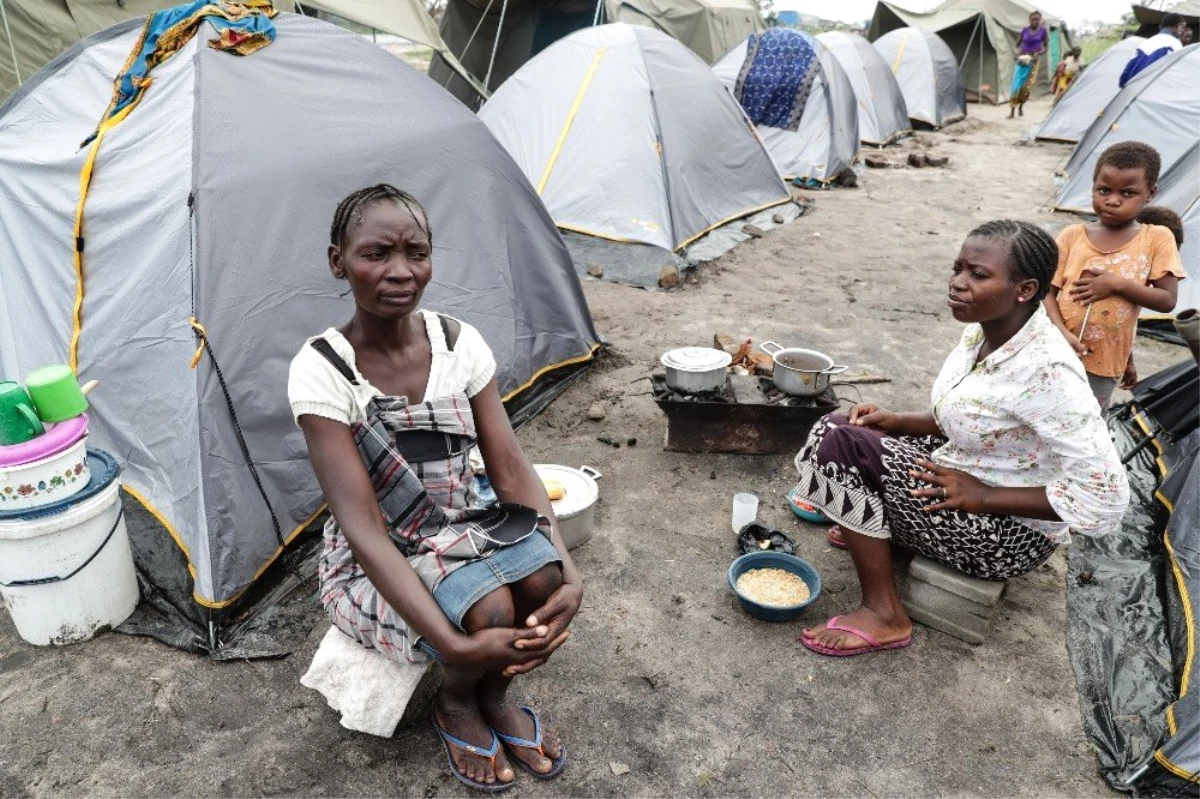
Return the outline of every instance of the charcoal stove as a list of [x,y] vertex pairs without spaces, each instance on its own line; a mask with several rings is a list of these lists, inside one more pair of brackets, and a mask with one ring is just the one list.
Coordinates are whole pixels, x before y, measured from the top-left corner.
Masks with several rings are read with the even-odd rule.
[[653,399],[668,417],[664,449],[677,452],[710,453],[773,454],[798,451],[804,443],[813,424],[821,417],[839,408],[839,402],[831,388],[814,397],[792,397],[777,390],[770,379],[743,375],[730,375],[722,391],[693,395],[683,394],[668,388],[663,375],[653,375],[651,379]]

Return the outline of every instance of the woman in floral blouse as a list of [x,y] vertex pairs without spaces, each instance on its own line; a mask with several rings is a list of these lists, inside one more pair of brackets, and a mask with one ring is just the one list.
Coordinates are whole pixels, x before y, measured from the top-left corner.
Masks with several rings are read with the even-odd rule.
[[912,625],[895,590],[891,542],[980,579],[1005,580],[1034,570],[1073,532],[1096,536],[1117,527],[1128,502],[1128,482],[1078,358],[1047,316],[1041,304],[1058,261],[1054,239],[1033,224],[1006,220],[983,224],[967,237],[953,266],[947,302],[955,319],[969,324],[933,386],[931,412],[896,413],[868,403],[855,406],[848,416],[830,415],[818,422],[796,460],[800,478],[794,496],[817,507],[838,525],[830,531],[830,542],[849,550],[863,591],[859,609],[804,632],[802,644],[821,654],[843,656],[909,645]]

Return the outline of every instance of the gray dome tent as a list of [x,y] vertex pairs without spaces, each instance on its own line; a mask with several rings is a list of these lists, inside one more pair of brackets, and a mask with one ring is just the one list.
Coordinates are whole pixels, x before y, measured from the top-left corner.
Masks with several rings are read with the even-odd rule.
[[[646,245],[668,254],[678,252],[714,228],[763,209],[789,202],[791,196],[741,109],[698,57],[666,34],[644,27],[618,23],[580,30],[548,47],[503,84],[478,113],[481,119],[529,177],[559,228],[603,240]],[[647,272],[624,274],[621,281],[642,285],[656,284],[661,270],[657,266]]]
[[[1185,235],[1180,254],[1188,279],[1180,283],[1175,313],[1188,309],[1200,309],[1200,139],[1192,143],[1191,148],[1168,170],[1160,177],[1158,194],[1153,203],[1173,209],[1182,218]],[[1143,313],[1143,317],[1152,315]]]
[[817,40],[828,48],[846,72],[857,100],[859,132],[862,143],[877,146],[884,146],[912,133],[905,99],[889,65],[867,40],[855,34],[831,31],[817,35]]
[[1084,69],[1061,98],[1038,130],[1035,138],[1042,140],[1076,143],[1120,90],[1118,79],[1137,46],[1145,39],[1136,35],[1117,42]]
[[917,124],[937,129],[966,117],[965,91],[955,56],[948,46],[937,34],[914,27],[905,27],[890,32],[876,40],[873,45],[893,72],[903,95],[910,120]]
[[856,98],[848,76],[828,48],[806,33],[788,28],[772,28],[762,35],[753,35],[713,65],[713,72],[740,101],[745,85],[743,74],[752,82],[760,79],[750,73],[753,60],[749,47],[774,39],[783,40],[801,49],[810,49],[815,57],[816,69],[799,117],[794,127],[786,128],[760,124],[756,126],[780,172],[787,179],[797,178],[826,184],[833,181],[857,159],[860,138]]
[[1055,210],[1091,213],[1091,186],[1094,164],[1105,148],[1120,141],[1139,140],[1152,144],[1161,154],[1164,173],[1179,160],[1196,140],[1200,126],[1200,96],[1194,90],[1200,83],[1200,45],[1191,45],[1161,59],[1160,64],[1138,76],[1117,93],[1083,135],[1063,170],[1065,180],[1057,196]]
[[[47,66],[0,107],[0,372],[13,379],[77,353],[79,375],[102,380],[92,396],[92,440],[122,461],[124,488],[173,536],[195,579],[179,602],[202,627],[206,611],[227,611],[320,511],[323,499],[287,403],[288,364],[307,337],[350,318],[354,304],[325,263],[330,221],[338,200],[361,186],[388,181],[409,189],[426,204],[435,237],[434,274],[424,304],[476,324],[497,355],[499,385],[512,413],[529,413],[554,394],[551,382],[592,358],[598,338],[561,237],[517,166],[469,111],[425,77],[362,37],[301,15],[279,14],[273,44],[241,58],[205,46],[215,31],[203,22],[196,36],[151,73],[154,83],[97,147],[83,212],[81,281],[72,266],[76,240],[71,231],[90,150],[79,146],[105,115],[116,77],[140,37],[142,22],[133,19],[88,37]],[[82,300],[81,324],[72,324],[76,296]],[[160,527],[157,547],[171,547]]]

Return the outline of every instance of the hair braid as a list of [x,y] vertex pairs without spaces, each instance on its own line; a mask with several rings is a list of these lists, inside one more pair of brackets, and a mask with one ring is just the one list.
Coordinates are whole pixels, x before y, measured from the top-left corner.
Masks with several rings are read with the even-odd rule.
[[330,243],[338,248],[344,245],[349,229],[361,223],[363,210],[374,204],[385,201],[391,201],[401,204],[411,213],[420,229],[424,232],[432,247],[432,234],[428,216],[419,201],[410,194],[389,184],[378,184],[357,190],[342,200],[337,206],[330,229]]
[[1028,222],[1013,220],[996,220],[979,226],[970,233],[968,237],[980,237],[1004,242],[1008,245],[1012,280],[1032,279],[1037,281],[1038,289],[1033,299],[1039,302],[1047,294],[1058,263],[1058,248],[1054,239],[1045,231],[1038,226]]

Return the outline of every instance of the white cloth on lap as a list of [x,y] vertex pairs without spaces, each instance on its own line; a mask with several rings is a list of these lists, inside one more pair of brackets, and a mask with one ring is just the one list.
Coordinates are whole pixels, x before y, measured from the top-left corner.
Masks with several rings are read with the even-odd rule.
[[301,684],[322,694],[331,708],[341,713],[341,725],[349,729],[386,738],[392,736],[411,698],[428,667],[428,663],[414,664],[389,659],[377,651],[364,647],[332,626],[324,637],[307,672],[300,679]]

